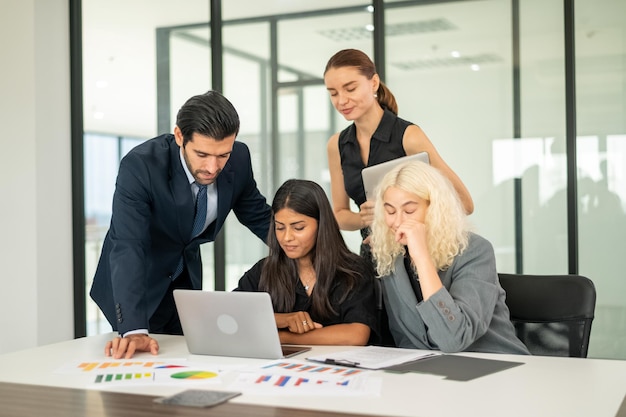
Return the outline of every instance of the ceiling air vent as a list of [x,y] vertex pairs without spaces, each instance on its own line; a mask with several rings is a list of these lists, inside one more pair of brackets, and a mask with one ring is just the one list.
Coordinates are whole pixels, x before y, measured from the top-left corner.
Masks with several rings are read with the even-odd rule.
[[[428,20],[388,24],[384,27],[386,36],[397,36],[453,30],[458,28],[447,20],[442,18]],[[324,30],[318,31],[319,34],[335,41],[351,41],[369,39],[371,38],[371,30],[362,25],[358,27]]]

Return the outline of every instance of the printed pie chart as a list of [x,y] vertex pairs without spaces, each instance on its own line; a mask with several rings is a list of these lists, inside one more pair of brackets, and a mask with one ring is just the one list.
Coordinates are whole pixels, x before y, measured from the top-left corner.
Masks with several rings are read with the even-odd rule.
[[206,371],[185,371],[181,372],[178,372],[171,375],[171,378],[178,379],[208,379],[217,377],[218,375],[217,373]]

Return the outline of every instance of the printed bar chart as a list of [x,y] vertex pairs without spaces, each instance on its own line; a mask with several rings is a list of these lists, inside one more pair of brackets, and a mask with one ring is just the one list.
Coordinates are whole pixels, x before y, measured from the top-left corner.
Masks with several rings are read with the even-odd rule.
[[293,372],[310,373],[320,374],[321,373],[331,374],[340,377],[352,376],[364,372],[363,370],[359,369],[338,367],[314,365],[285,362],[278,362],[263,367],[263,369],[279,368]]
[[151,373],[128,373],[106,374],[98,374],[95,378],[94,383],[98,384],[105,383],[112,383],[121,381],[138,380],[154,380],[154,373],[150,372]]
[[108,370],[112,368],[118,369],[119,368],[139,367],[148,368],[152,368],[159,364],[164,362],[147,361],[143,362],[135,361],[106,361],[104,362],[83,362],[78,365],[78,368],[82,369],[85,372],[89,372],[95,370],[101,370],[105,369]]

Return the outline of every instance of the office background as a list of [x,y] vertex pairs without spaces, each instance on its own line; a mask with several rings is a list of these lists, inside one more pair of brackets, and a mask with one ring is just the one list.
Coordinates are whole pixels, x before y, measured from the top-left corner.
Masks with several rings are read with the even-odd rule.
[[[284,179],[295,177],[314,179],[329,191],[325,143],[330,134],[347,124],[331,107],[320,77],[327,59],[339,49],[356,46],[376,58],[381,73],[398,100],[401,116],[420,125],[472,193],[477,208],[471,217],[478,231],[494,243],[500,272],[567,273],[572,269],[569,241],[575,244],[578,272],[593,279],[598,290],[598,302],[589,353],[590,357],[626,358],[626,283],[620,268],[626,224],[626,23],[626,2],[618,0],[560,0],[404,1],[384,2],[384,44],[376,47],[372,27],[377,17],[364,1],[344,1],[339,9],[333,1],[254,2],[229,0],[222,5],[223,90],[240,112],[243,126],[239,139],[251,146],[258,183],[268,198]],[[177,110],[185,99],[211,87],[210,6],[208,0],[188,0],[183,3],[164,0],[108,1],[106,7],[96,0],[82,0],[82,74],[84,135],[84,231],[84,259],[73,263],[70,128],[69,1],[2,1],[3,20],[3,71],[2,119],[7,129],[2,169],[3,213],[2,263],[5,270],[1,323],[6,330],[0,342],[0,353],[74,337],[74,321],[85,321],[87,334],[110,330],[89,300],[78,318],[73,317],[73,264],[84,269],[84,288],[88,289],[110,213],[110,203],[119,158],[138,142],[170,130]],[[226,226],[224,263],[214,258],[215,244],[204,245],[205,288],[214,288],[216,266],[224,270],[226,290],[232,288],[243,271],[263,255],[265,249],[231,218]],[[568,108],[566,18],[568,4],[575,13],[575,109]],[[568,127],[572,112],[576,121],[576,166],[577,210],[567,206]],[[567,214],[578,213],[573,237]],[[358,235],[346,232],[347,239],[356,250]]]
[[0,232],[2,236],[0,255],[2,289],[0,293],[0,352],[8,352],[71,338],[73,334],[73,286],[70,138],[69,6],[67,1],[0,0],[0,54],[2,61],[0,72],[0,120],[2,124],[2,145],[0,174]]

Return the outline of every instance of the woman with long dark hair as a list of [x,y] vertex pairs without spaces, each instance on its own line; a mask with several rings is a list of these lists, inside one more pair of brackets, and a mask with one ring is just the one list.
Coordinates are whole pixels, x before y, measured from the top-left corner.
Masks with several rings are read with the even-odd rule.
[[377,330],[373,285],[374,273],[370,263],[348,249],[341,234],[327,197],[322,188],[313,181],[291,179],[285,182],[276,192],[272,205],[272,223],[268,236],[269,255],[260,261],[243,275],[236,290],[243,291],[264,291],[270,294],[274,308],[276,321],[282,343],[307,344],[365,345]]

